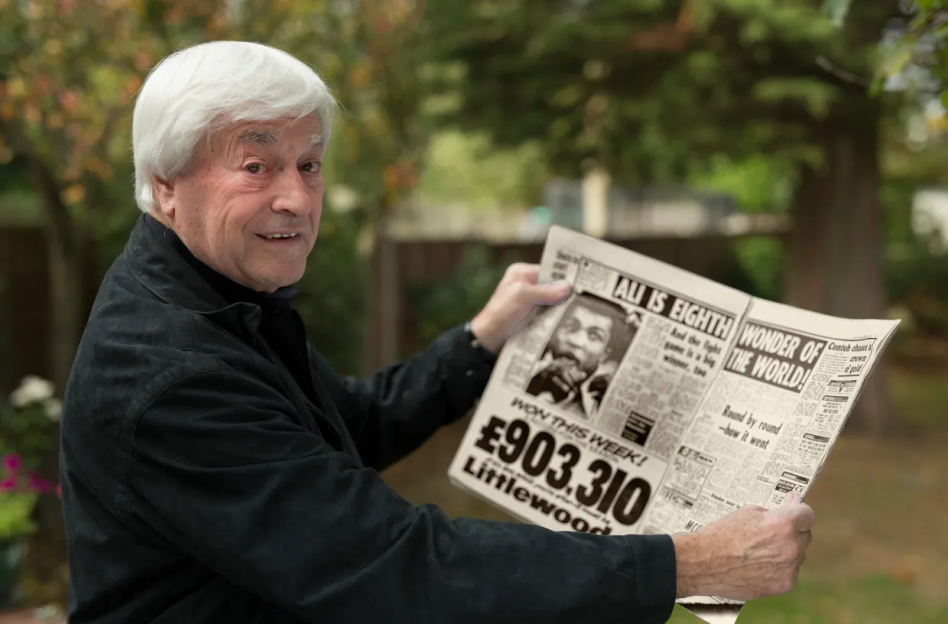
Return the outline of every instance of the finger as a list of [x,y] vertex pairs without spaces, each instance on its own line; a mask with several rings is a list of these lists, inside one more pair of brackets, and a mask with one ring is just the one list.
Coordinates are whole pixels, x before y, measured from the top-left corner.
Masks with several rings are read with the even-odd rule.
[[802,503],[794,506],[792,510],[792,519],[797,530],[801,532],[809,532],[815,522],[815,513],[809,505]]
[[768,510],[767,508],[760,505],[753,504],[749,504],[744,506],[737,511],[746,511],[763,512],[767,512]]
[[531,284],[535,284],[538,274],[540,268],[538,264],[522,263],[516,263],[508,266],[508,273],[513,276],[524,279],[526,281]]
[[804,550],[809,547],[809,546],[812,541],[812,531],[807,531],[798,533],[797,541],[800,546]]
[[521,290],[522,295],[528,303],[543,305],[553,305],[561,302],[571,293],[571,288],[568,282],[564,280],[558,280],[558,281],[542,284],[524,285]]
[[791,491],[786,494],[784,498],[781,506],[790,506],[800,501],[799,496],[793,491]]
[[806,551],[801,549],[796,559],[793,563],[794,567],[798,570],[802,566],[806,559]]

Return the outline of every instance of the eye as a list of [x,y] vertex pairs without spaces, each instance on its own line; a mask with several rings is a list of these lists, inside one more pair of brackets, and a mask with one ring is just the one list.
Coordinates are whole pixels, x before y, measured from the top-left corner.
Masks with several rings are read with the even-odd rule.
[[252,163],[248,163],[244,168],[247,172],[255,175],[262,173],[264,169],[264,165],[262,163],[254,162]]
[[309,161],[301,166],[301,168],[304,172],[311,173],[318,173],[321,169],[321,163],[317,161]]

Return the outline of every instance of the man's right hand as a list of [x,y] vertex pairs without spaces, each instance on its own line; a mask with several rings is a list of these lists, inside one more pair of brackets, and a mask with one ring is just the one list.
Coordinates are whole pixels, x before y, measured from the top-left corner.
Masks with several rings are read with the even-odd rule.
[[748,506],[736,511],[692,534],[673,535],[677,564],[678,598],[693,596],[714,596],[745,601],[789,592],[795,584],[805,556],[805,551],[812,538],[811,529],[814,523],[814,511],[795,494],[789,493],[781,507],[770,510],[757,506]]

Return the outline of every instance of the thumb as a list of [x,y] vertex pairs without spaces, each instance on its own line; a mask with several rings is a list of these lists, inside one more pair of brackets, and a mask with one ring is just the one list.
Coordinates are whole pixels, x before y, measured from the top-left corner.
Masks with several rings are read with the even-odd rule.
[[531,303],[543,305],[553,305],[561,302],[570,294],[571,290],[569,283],[565,279],[552,282],[532,285],[529,288],[525,289]]
[[790,506],[799,502],[800,502],[800,499],[796,492],[791,491],[788,492],[783,501],[781,506],[784,507]]

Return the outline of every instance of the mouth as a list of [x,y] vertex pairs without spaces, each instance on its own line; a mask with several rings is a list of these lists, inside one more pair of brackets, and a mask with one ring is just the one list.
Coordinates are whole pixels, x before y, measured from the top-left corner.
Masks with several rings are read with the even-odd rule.
[[285,244],[286,243],[299,240],[299,232],[292,232],[290,233],[262,234],[257,234],[258,237],[268,242]]

